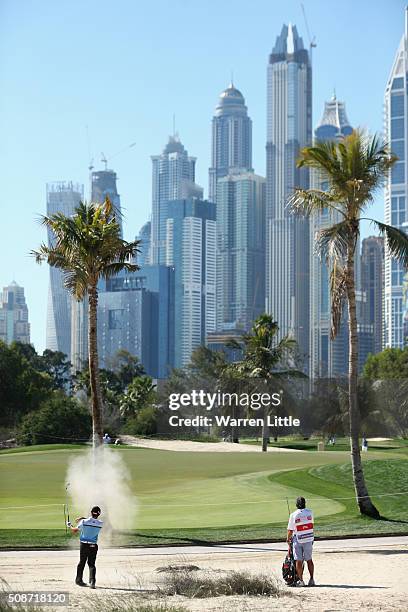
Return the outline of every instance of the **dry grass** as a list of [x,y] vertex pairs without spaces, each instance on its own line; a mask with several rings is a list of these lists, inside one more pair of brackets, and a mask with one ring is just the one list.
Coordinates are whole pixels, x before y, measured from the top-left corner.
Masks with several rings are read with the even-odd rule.
[[249,572],[231,571],[215,576],[208,573],[197,575],[188,570],[173,569],[167,572],[161,589],[165,595],[180,595],[192,598],[205,598],[229,595],[244,595],[276,597],[283,595],[283,590],[275,577],[263,574],[255,575]]

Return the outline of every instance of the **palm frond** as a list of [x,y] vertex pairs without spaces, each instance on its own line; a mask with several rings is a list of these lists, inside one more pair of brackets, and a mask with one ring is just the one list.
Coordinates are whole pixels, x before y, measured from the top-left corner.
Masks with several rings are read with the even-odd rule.
[[348,222],[344,220],[327,228],[320,230],[317,234],[315,245],[315,252],[323,256],[328,261],[343,260],[346,255],[351,232],[350,226]]
[[112,263],[104,265],[101,271],[101,275],[106,279],[110,278],[118,274],[123,271],[132,272],[139,270],[140,268],[138,265],[127,262],[112,262]]
[[377,227],[380,233],[386,240],[389,249],[393,257],[403,264],[408,269],[408,236],[404,231],[392,226],[385,224],[373,219],[368,220]]
[[330,192],[316,189],[310,189],[308,190],[297,188],[289,197],[287,201],[287,206],[290,212],[296,214],[308,217],[316,213],[327,210],[340,213],[344,217],[344,213],[338,205],[336,207],[336,201]]

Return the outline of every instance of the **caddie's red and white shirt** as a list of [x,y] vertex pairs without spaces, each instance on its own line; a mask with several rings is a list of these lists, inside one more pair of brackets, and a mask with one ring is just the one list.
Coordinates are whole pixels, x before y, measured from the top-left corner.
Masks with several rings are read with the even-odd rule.
[[299,543],[313,542],[314,538],[314,526],[313,513],[309,509],[305,508],[306,509],[298,509],[290,515],[288,525],[288,530],[292,530],[296,538]]

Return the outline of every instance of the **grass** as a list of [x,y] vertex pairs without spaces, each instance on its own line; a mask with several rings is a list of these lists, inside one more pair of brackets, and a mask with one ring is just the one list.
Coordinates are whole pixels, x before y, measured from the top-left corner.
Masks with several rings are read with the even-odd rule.
[[[315,437],[304,439],[299,436],[289,436],[278,438],[277,442],[271,440],[269,446],[276,448],[311,451],[317,451],[318,443],[325,442],[325,451],[332,452],[336,452],[340,451],[349,452],[350,448],[350,444],[349,439],[345,437],[336,439],[335,445],[331,445],[327,444],[327,439]],[[408,439],[400,439],[369,441],[369,449],[377,451],[385,451],[408,453]],[[241,443],[258,446],[262,444],[261,440],[247,439],[243,439]]]
[[276,597],[281,596],[283,592],[277,580],[274,576],[266,575],[255,575],[245,571],[231,571],[215,576],[207,572],[198,576],[185,569],[178,571],[173,569],[166,574],[163,587],[163,592],[167,595],[180,595],[191,598],[202,598],[217,597],[223,595],[228,595],[272,596]]
[[[137,497],[139,509],[135,526],[140,530],[224,528],[236,525],[261,524],[284,521],[287,515],[286,498],[294,499],[298,490],[285,484],[271,482],[268,478],[271,473],[289,469],[320,466],[329,463],[344,463],[349,458],[346,453],[219,453],[174,452],[127,448],[114,450],[120,453],[130,473],[133,492]],[[27,527],[27,515],[31,529],[57,529],[63,527],[63,505],[65,501],[65,485],[67,465],[70,459],[83,452],[82,448],[71,448],[54,451],[46,450],[4,454],[0,455],[0,529],[23,529]],[[341,511],[342,506],[328,498],[320,500],[315,509],[317,517]],[[71,507],[71,516],[81,515],[88,509]]]
[[[300,492],[306,496],[315,513],[318,537],[371,534],[408,533],[408,523],[403,521],[407,496],[379,497],[383,492],[408,492],[408,461],[402,453],[371,451],[364,458],[367,484],[385,520],[375,521],[358,516],[354,499],[348,453],[341,452],[299,453],[197,453],[160,451],[125,447],[114,450],[121,453],[131,474],[133,490],[138,499],[140,510],[133,530],[124,534],[116,534],[112,545],[142,545],[203,543],[279,539],[284,537],[288,512],[287,499],[293,511],[293,501]],[[67,464],[71,457],[83,452],[83,447],[70,447],[51,449],[43,447],[29,451],[2,453],[0,457],[0,547],[62,547],[72,546],[71,535],[66,536],[63,524],[64,483]],[[71,509],[71,516],[84,511],[79,509]],[[33,508],[17,509],[13,506],[37,506]]]

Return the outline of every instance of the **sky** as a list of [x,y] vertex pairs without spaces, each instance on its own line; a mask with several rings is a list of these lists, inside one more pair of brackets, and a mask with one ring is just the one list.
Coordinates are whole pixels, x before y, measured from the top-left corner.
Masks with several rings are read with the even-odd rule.
[[[103,169],[102,151],[118,175],[118,187],[124,212],[125,238],[132,240],[151,213],[151,155],[160,153],[173,130],[173,114],[180,137],[190,155],[197,157],[197,182],[208,192],[208,168],[210,164],[211,120],[218,96],[228,85],[233,71],[234,84],[243,92],[253,124],[253,163],[256,173],[265,174],[266,74],[267,58],[284,23],[295,23],[306,46],[310,41],[299,0],[157,0],[145,3],[140,0],[0,0],[0,183],[1,187],[0,288],[14,280],[25,288],[31,326],[31,340],[38,351],[44,351],[48,284],[48,266],[38,266],[29,253],[47,238],[37,219],[46,212],[46,182],[66,180],[83,183],[88,197],[88,166],[92,158],[95,169]],[[382,131],[384,89],[404,27],[404,2],[399,0],[303,0],[309,28],[318,45],[313,51],[313,126],[320,120],[325,102],[335,91],[339,100],[345,101],[350,124],[378,132]],[[373,215],[383,219],[383,201],[381,195],[375,203]]]

